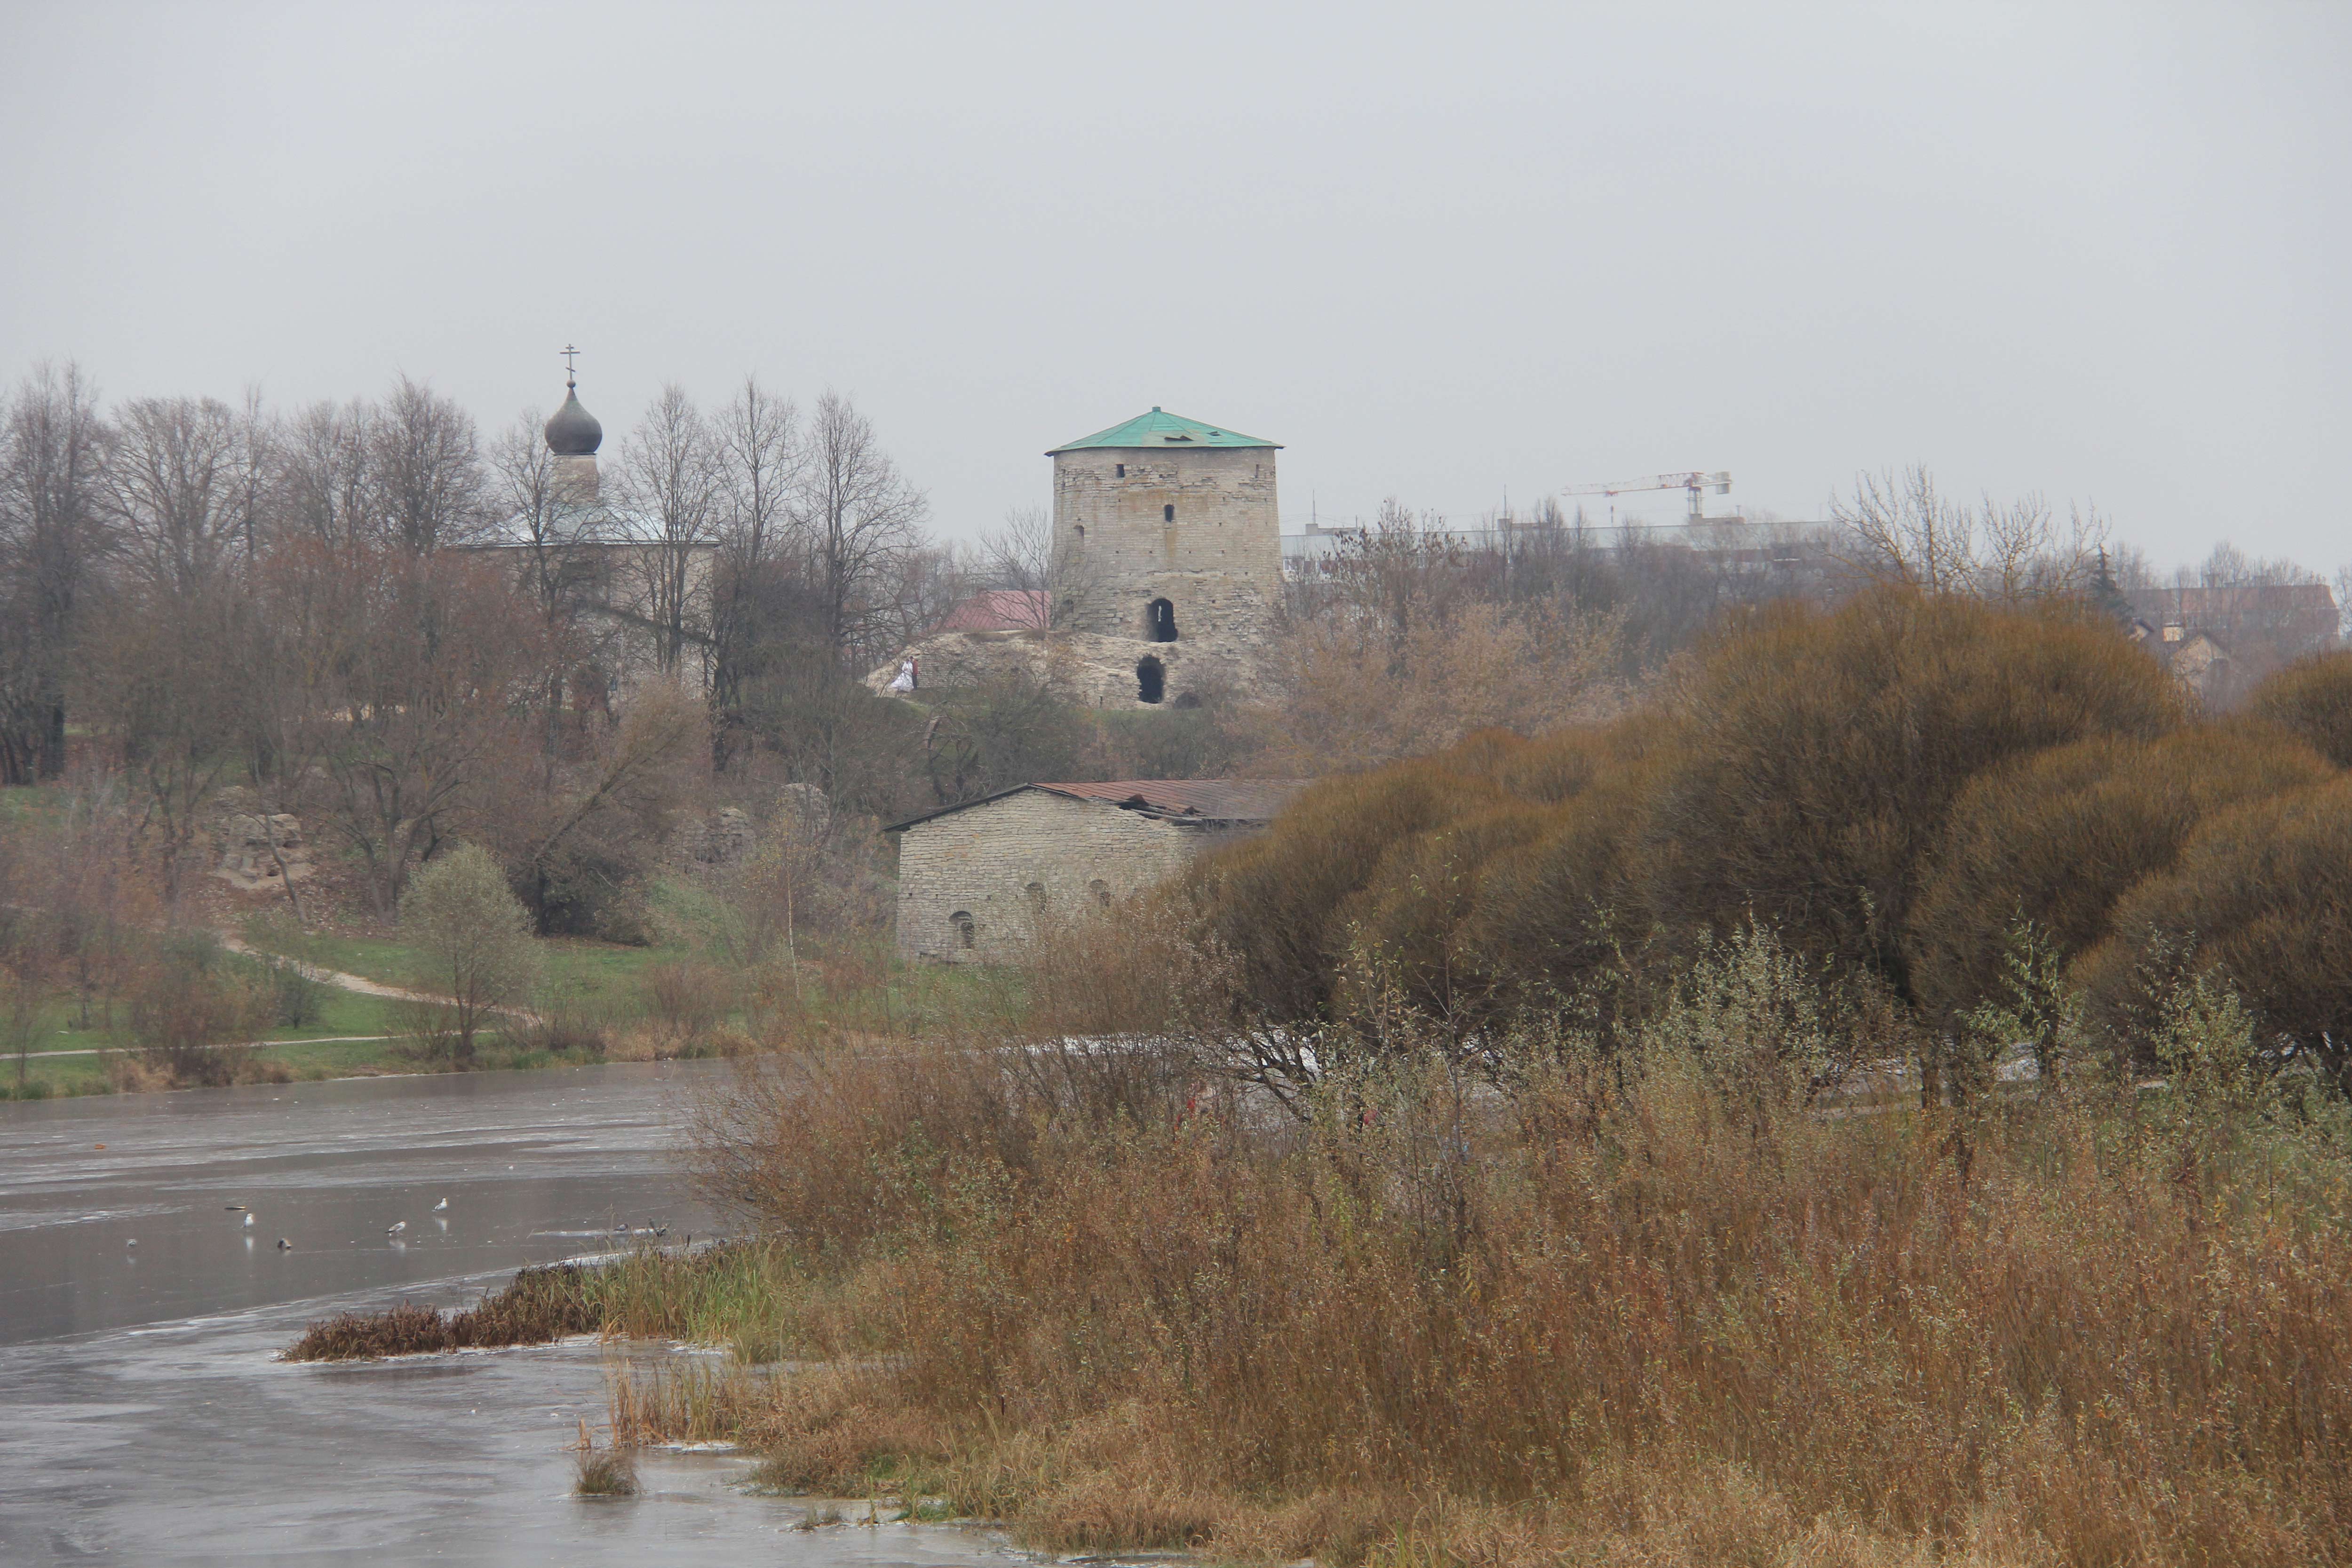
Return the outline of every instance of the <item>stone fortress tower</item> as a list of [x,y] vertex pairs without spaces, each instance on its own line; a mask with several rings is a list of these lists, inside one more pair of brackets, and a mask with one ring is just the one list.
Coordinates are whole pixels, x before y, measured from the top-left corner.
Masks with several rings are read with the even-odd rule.
[[1192,706],[1213,691],[1251,691],[1258,682],[1265,643],[1283,583],[1276,469],[1276,443],[1155,409],[1052,450],[1054,499],[1049,624],[993,625],[962,615],[866,678],[876,692],[964,684],[1016,668],[1058,682],[1079,700],[1097,707]]
[[1182,703],[1210,681],[1245,686],[1283,581],[1275,458],[1279,445],[1155,408],[1147,414],[1054,449],[1055,623],[1097,667],[1133,663],[1133,686],[1115,696],[1118,681],[1098,700]]
[[1280,590],[1282,574],[1274,443],[1154,409],[1150,413],[1053,450],[1055,562],[1068,601],[1055,622],[1071,631],[1160,644],[1257,635]]

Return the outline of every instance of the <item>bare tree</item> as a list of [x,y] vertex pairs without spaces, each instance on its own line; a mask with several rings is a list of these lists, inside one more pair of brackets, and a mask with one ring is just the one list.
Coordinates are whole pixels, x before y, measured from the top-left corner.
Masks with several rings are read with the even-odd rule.
[[1987,496],[1975,510],[1947,499],[1923,464],[1904,470],[1859,475],[1852,496],[1833,501],[1832,519],[1847,535],[1846,564],[1865,582],[1900,582],[1928,593],[1976,595],[2003,604],[2083,592],[2094,580],[2107,526],[2095,511],[2074,510],[2062,525],[2038,496],[2002,504]]
[[412,553],[427,553],[442,546],[467,542],[481,534],[486,525],[485,484],[472,416],[454,402],[402,374],[373,422],[370,458],[381,525],[389,538]]
[[1000,531],[981,537],[976,576],[984,587],[1011,591],[1025,596],[1010,608],[1011,618],[1026,629],[1041,630],[1067,623],[1079,599],[1084,597],[1088,575],[1085,553],[1068,543],[1057,546],[1050,512],[1041,506],[1009,508]]
[[719,466],[723,515],[721,532],[730,551],[755,566],[785,542],[779,536],[794,522],[790,505],[805,461],[795,404],[764,390],[754,376],[747,376],[733,400],[711,422]]
[[98,713],[119,747],[125,772],[135,786],[134,833],[152,847],[168,906],[176,910],[199,840],[203,820],[218,789],[249,751],[255,732],[256,618],[240,580],[225,572],[194,584],[141,579],[125,584],[107,606],[105,633],[92,639],[87,678]]
[[62,371],[44,364],[28,376],[7,404],[0,428],[0,784],[23,784],[58,775],[64,766],[69,668],[86,599],[109,543],[99,503],[102,428],[92,392],[70,363]]
[[215,399],[178,398],[135,399],[122,406],[105,440],[102,494],[117,528],[124,559],[136,578],[173,592],[194,592],[218,581],[238,560],[246,532],[240,481],[249,434],[234,410]]
[[276,496],[274,533],[280,539],[307,538],[335,549],[372,540],[376,532],[371,489],[373,409],[356,399],[344,406],[323,401],[296,414],[281,434],[279,481]]
[[744,681],[760,657],[760,648],[778,633],[772,623],[780,574],[795,566],[787,536],[796,522],[790,506],[804,463],[794,405],[764,390],[754,376],[747,376],[734,398],[713,422],[722,493],[718,558],[710,589],[712,699],[719,721],[712,730],[713,763],[724,768],[740,719]]
[[837,659],[853,660],[867,655],[896,628],[893,614],[903,558],[918,546],[929,506],[923,494],[908,483],[880,447],[870,422],[847,398],[828,390],[818,401],[809,433],[808,458],[795,508],[808,563],[807,574],[822,607],[827,641]]
[[673,383],[664,386],[621,450],[619,479],[626,502],[626,524],[640,548],[636,556],[643,617],[654,634],[657,668],[674,679],[680,675],[688,645],[708,643],[709,628],[697,615],[696,595],[710,564],[707,558],[717,540],[722,511],[722,470],[710,426],[684,390]]
[[379,913],[392,913],[412,868],[445,841],[487,773],[509,767],[545,663],[532,616],[499,568],[466,551],[419,556],[389,545],[332,550],[307,542],[276,553],[262,576],[263,600],[280,669],[280,709],[290,731],[283,753],[306,774],[305,809],[360,858]]

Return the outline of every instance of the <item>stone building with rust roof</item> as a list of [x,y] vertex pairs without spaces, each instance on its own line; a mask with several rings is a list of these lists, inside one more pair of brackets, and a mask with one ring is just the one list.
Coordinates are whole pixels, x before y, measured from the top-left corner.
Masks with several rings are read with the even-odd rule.
[[946,962],[992,962],[1013,958],[1045,918],[1110,905],[1174,874],[1204,849],[1263,829],[1302,787],[1305,781],[1209,779],[1029,784],[892,824],[899,844],[895,937],[902,957]]

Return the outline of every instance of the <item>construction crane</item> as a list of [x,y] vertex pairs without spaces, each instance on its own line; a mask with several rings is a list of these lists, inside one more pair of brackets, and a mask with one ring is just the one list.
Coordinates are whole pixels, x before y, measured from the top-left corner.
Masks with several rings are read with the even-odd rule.
[[1676,489],[1685,489],[1690,501],[1686,522],[1704,520],[1702,495],[1710,490],[1717,495],[1727,494],[1732,479],[1728,471],[1691,471],[1651,476],[1643,479],[1615,483],[1573,487],[1562,490],[1564,497],[1603,496],[1609,498],[1611,527],[1616,526],[1614,498],[1624,493]]

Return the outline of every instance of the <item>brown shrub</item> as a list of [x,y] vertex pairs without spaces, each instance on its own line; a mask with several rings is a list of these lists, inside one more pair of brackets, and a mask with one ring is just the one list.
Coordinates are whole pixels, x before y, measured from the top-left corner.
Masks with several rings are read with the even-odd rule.
[[2352,650],[2338,650],[2301,658],[2270,674],[2255,687],[2245,704],[2249,716],[2277,725],[2302,738],[2338,767],[2352,767]]
[[2153,739],[2183,722],[2180,696],[2160,668],[2112,633],[2063,605],[2035,612],[1997,610],[1974,601],[1883,589],[1860,595],[1829,615],[1778,606],[1727,631],[1702,656],[1675,704],[1683,741],[1659,784],[1650,821],[1658,917],[1671,931],[1729,930],[1752,918],[1778,929],[1793,946],[1878,972],[1909,996],[1904,928],[1951,801],[1970,778],[2018,754],[2099,735]]
[[[753,1146],[709,1151],[788,1203],[847,1163],[880,1173],[896,1195],[825,1237],[869,1338],[860,1363],[817,1379],[616,1395],[686,1431],[757,1433],[810,1485],[920,1450],[920,1486],[1068,1550],[1183,1542],[1391,1563],[2340,1562],[2352,1488],[2339,1437],[2352,1421],[2352,1251],[2339,1227],[2308,1222],[2337,1201],[2328,1165],[2282,1155],[2214,1172],[2215,1192],[2185,1191],[2162,1142],[2130,1139],[2082,1103],[1980,1120],[1964,1175],[1941,1115],[1816,1118],[1795,1092],[1759,1097],[1719,1062],[1732,1013],[1698,1011],[1652,1032],[1611,1070],[1548,1069],[1509,1101],[1465,1095],[1442,1070],[1370,1074],[1326,1100],[1301,1138],[1237,1138],[1222,1117],[1135,1127],[1035,1115],[1018,1151],[899,1115],[878,1139],[872,1099],[804,1097]],[[946,1109],[971,1099],[969,1062],[944,1053],[894,1064],[907,1096]],[[805,1208],[761,1211],[795,1231]]]
[[174,1085],[225,1085],[237,1080],[245,1052],[222,1048],[248,1041],[269,1029],[274,1020],[275,1001],[266,979],[249,967],[228,963],[209,938],[188,937],[168,941],[133,977],[131,997],[131,1028],[149,1064]]
[[2244,800],[2306,786],[2330,776],[2326,763],[2301,742],[2263,729],[2236,725],[2193,727],[2153,742],[2108,736],[2032,754],[1978,776],[1960,795],[1910,921],[1906,942],[1916,995],[1933,1016],[1945,1021],[2000,993],[2009,937],[2024,923],[2060,962],[2070,962],[2105,935],[2112,906],[2135,882],[2169,868],[2189,833],[2209,814]]
[[589,1269],[579,1264],[522,1269],[504,1290],[486,1294],[476,1307],[451,1314],[404,1303],[380,1313],[345,1313],[312,1323],[282,1358],[290,1361],[336,1361],[547,1342],[573,1334],[597,1332],[605,1326],[605,1313],[587,1289]]
[[1381,854],[1365,885],[1345,900],[1337,912],[1338,928],[1347,933],[1349,956],[1335,999],[1342,1011],[1362,1012],[1372,1003],[1365,989],[1395,987],[1401,1000],[1459,1031],[1468,1031],[1491,1016],[1501,996],[1504,976],[1483,963],[1481,952],[1465,939],[1464,925],[1478,904],[1483,886],[1552,826],[1559,812],[1519,801],[1508,801],[1394,842]]
[[640,977],[639,987],[656,1048],[674,1055],[697,1050],[709,1044],[732,1005],[734,987],[730,975],[713,965],[680,959],[649,965]]
[[1654,746],[1642,754],[1621,756],[1589,771],[1580,790],[1549,815],[1549,829],[1482,879],[1467,926],[1467,942],[1507,1000],[1521,1007],[1555,1005],[1562,997],[1580,996],[1613,1013],[1612,998],[1639,975],[1653,927],[1644,829],[1656,781],[1664,764],[1663,749]]
[[[1457,771],[1448,753],[1367,773],[1326,780],[1301,794],[1265,833],[1195,862],[1182,879],[1182,891],[1203,915],[1203,933],[1236,958],[1238,994],[1252,1011],[1277,1019],[1328,1017],[1334,1005],[1334,976],[1348,950],[1348,931],[1340,911],[1349,898],[1368,884],[1390,845],[1506,800],[1492,782]],[[1479,763],[1494,754],[1490,747],[1473,758]]]
[[2352,1081],[2352,778],[2342,778],[2242,805],[2208,819],[2189,837],[2173,867],[2136,885],[2115,908],[2112,937],[2084,955],[2076,970],[2096,1024],[2117,1046],[2136,1051],[2154,1032],[2163,994],[2184,974],[2213,974],[2236,993],[2257,1021],[2266,1053],[2288,1043],[2339,1082]]

